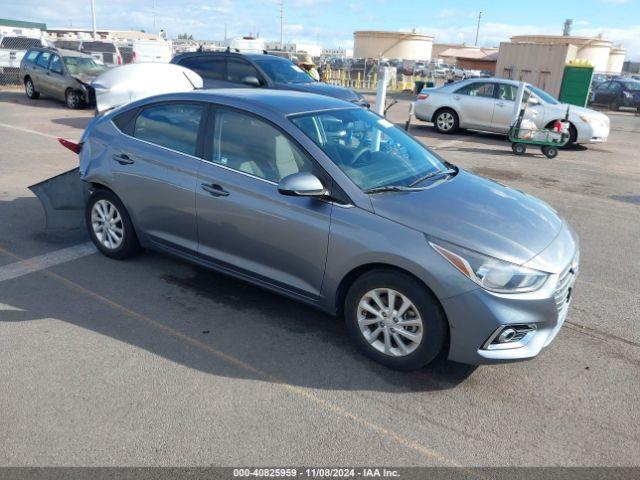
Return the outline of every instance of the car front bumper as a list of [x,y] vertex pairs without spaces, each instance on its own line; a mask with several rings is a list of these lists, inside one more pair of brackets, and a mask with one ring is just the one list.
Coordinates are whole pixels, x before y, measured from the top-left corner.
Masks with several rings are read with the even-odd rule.
[[[576,242],[571,248],[556,248],[554,254],[562,250],[565,266],[557,273],[551,274],[544,286],[538,291],[521,294],[495,294],[480,288],[441,301],[450,325],[450,342],[448,359],[469,364],[485,364],[517,361],[533,358],[552,342],[565,322],[572,298],[579,267],[579,250]],[[516,341],[501,343],[499,337],[508,328],[518,332],[522,338]]]
[[602,121],[593,121],[588,123],[584,122],[582,124],[578,129],[578,134],[577,143],[601,143],[607,141],[610,131],[610,126],[608,122]]

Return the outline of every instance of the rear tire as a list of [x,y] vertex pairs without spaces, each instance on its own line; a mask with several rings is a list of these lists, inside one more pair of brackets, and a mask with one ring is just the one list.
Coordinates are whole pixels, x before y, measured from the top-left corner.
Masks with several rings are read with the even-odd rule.
[[132,256],[139,252],[140,246],[132,223],[125,207],[116,195],[109,190],[99,189],[90,196],[86,205],[85,214],[86,226],[92,241],[98,250],[106,256],[115,259],[124,259]]
[[376,269],[364,274],[353,283],[346,296],[344,310],[346,326],[350,336],[362,352],[371,359],[393,369],[408,371],[422,368],[436,358],[443,348],[448,334],[448,327],[443,313],[436,299],[421,282],[407,274],[389,269]]
[[446,108],[438,111],[434,116],[433,121],[435,129],[440,133],[444,134],[448,134],[455,133],[459,128],[459,118],[456,112],[451,109]]
[[24,82],[25,86],[25,92],[28,98],[34,100],[39,98],[40,97],[40,93],[36,91],[32,80],[30,77],[27,77]]

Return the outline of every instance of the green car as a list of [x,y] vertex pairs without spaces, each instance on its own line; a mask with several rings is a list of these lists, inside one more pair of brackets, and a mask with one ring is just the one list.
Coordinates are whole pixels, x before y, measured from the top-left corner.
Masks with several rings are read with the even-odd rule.
[[27,51],[20,65],[20,78],[24,83],[26,95],[31,99],[37,99],[42,94],[64,101],[69,108],[76,109],[95,104],[95,97],[90,82],[106,70],[106,66],[90,56],[76,51],[44,47],[42,48],[33,48]]

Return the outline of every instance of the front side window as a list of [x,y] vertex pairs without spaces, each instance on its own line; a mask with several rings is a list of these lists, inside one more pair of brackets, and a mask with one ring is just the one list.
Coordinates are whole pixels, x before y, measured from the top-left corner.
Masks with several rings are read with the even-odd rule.
[[38,65],[44,68],[48,68],[49,61],[51,56],[51,53],[47,52],[42,52],[38,58],[37,62],[37,66]]
[[494,83],[486,83],[476,82],[464,86],[457,90],[455,93],[477,97],[493,98],[495,85]]
[[517,88],[513,85],[503,84],[499,84],[498,89],[498,99],[505,101],[515,101],[516,96],[517,92]]
[[388,121],[367,110],[357,108],[317,112],[297,116],[292,118],[293,123],[321,148],[328,157],[360,188],[365,191],[371,189],[393,185],[407,187],[429,174],[448,170],[442,160],[403,131]]
[[193,104],[164,104],[144,108],[135,121],[133,137],[167,148],[190,155],[196,155],[198,133],[204,106]]
[[203,79],[216,80],[226,80],[226,58],[220,54],[216,56],[199,56],[187,58],[180,61],[179,65],[192,70],[199,74]]
[[62,63],[60,58],[58,55],[54,55],[51,60],[49,67],[50,70],[55,73],[61,73],[63,72],[62,67]]
[[213,162],[269,181],[276,182],[289,175],[301,172],[312,172],[313,164],[302,151],[280,131],[271,125],[252,116],[237,112],[220,110],[216,116],[213,140]]
[[228,81],[236,83],[243,83],[247,77],[254,77],[260,79],[257,70],[251,65],[247,62],[242,60],[233,58],[229,58],[227,64],[227,69]]

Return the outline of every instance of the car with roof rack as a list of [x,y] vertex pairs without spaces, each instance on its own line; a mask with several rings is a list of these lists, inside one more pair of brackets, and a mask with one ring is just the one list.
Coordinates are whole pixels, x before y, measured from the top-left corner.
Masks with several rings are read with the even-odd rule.
[[205,88],[247,88],[247,87],[297,91],[320,94],[344,100],[365,108],[369,108],[369,103],[363,96],[352,89],[328,84],[317,81],[288,59],[275,55],[251,53],[245,54],[228,49],[220,52],[190,52],[179,54],[172,59],[171,63],[191,69],[200,75],[203,79]]

